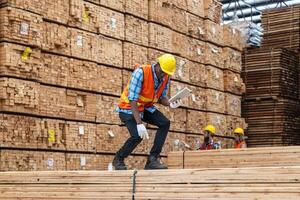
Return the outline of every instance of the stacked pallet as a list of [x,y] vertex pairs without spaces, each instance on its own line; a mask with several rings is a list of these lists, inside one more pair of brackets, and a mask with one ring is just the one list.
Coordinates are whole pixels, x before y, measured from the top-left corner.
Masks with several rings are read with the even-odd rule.
[[260,167],[266,167],[295,166],[299,166],[300,160],[299,155],[300,149],[298,145],[294,147],[267,147],[259,148],[237,149],[226,149],[210,151],[176,151],[168,153],[168,167],[172,169],[188,169],[211,168],[237,168]]
[[299,112],[300,105],[299,100],[299,51],[300,44],[299,39],[300,32],[299,24],[300,7],[297,5],[290,7],[271,10],[264,12],[262,16],[262,25],[264,29],[264,38],[261,49],[248,49],[243,52],[243,69],[242,76],[246,86],[246,91],[244,100],[242,105],[243,109],[243,115],[249,125],[248,130],[248,145],[253,147],[266,146],[289,145],[299,145],[300,137],[298,133],[300,129]]
[[[153,62],[162,53],[171,53],[176,56],[178,64],[176,74],[172,79],[169,95],[173,95],[185,86],[194,91],[190,98],[185,100],[183,106],[175,110],[157,106],[171,121],[171,129],[162,153],[163,158],[180,143],[188,143],[191,147],[197,141],[202,139],[201,128],[208,124],[213,124],[218,128],[217,140],[222,140],[222,147],[232,147],[232,130],[237,126],[246,126],[241,114],[241,96],[244,90],[244,85],[241,79],[241,40],[239,31],[220,25],[220,14],[222,5],[216,0],[195,1],[145,0],[126,0],[118,1],[96,0],[73,0],[69,1],[37,0],[20,1],[10,0],[0,0],[0,100],[1,160],[2,164],[0,170],[15,170],[80,169],[106,169],[114,154],[128,137],[128,132],[115,111],[122,89],[127,85],[131,72],[139,65]],[[131,168],[142,168],[146,159],[154,139],[156,126],[148,126],[151,139],[140,144],[128,161]],[[51,168],[46,164],[51,163],[59,163]]]
[[176,170],[146,171],[128,171],[118,172],[80,171],[76,172],[72,171],[42,172],[2,172],[0,182],[0,190],[2,199],[14,199],[18,198],[27,199],[114,199],[149,199],[153,200],[164,199],[168,200],[179,199],[226,199],[230,200],[239,199],[273,199],[277,200],[287,198],[293,200],[299,199],[299,195],[300,179],[298,166],[291,167],[271,167],[243,168],[239,169],[229,168],[204,169]]

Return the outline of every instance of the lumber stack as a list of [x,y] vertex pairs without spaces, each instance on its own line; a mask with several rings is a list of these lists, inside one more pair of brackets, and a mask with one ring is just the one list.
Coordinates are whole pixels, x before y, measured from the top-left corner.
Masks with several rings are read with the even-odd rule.
[[264,31],[264,38],[262,44],[263,47],[280,48],[289,48],[293,50],[298,51],[300,46],[300,39],[299,41],[300,29],[299,19],[300,13],[300,5],[295,5],[290,7],[285,7],[278,9],[274,9],[268,10],[263,12],[262,17],[262,24]]
[[168,167],[172,169],[187,169],[210,168],[239,168],[239,169],[251,167],[269,167],[292,166],[299,166],[300,160],[299,156],[300,146],[291,146],[289,147],[264,147],[258,148],[236,149],[227,149],[204,151],[179,151],[169,152],[168,157]]
[[295,6],[265,11],[262,16],[262,25],[264,29],[264,40],[260,49],[248,49],[243,52],[243,68],[242,77],[246,86],[246,91],[242,105],[243,115],[249,125],[248,130],[248,145],[252,147],[269,146],[298,145],[300,140],[300,134],[298,134],[300,129],[299,108],[299,93],[300,89],[299,84],[299,34],[300,36],[299,19],[300,9],[299,4]]
[[166,170],[154,171],[129,171],[115,172],[93,171],[85,171],[29,172],[2,172],[0,180],[1,185],[0,188],[2,198],[9,199],[20,198],[24,199],[28,198],[33,199],[91,199],[95,198],[100,199],[149,199],[153,200],[164,199],[170,200],[177,199],[227,199],[231,200],[236,199],[280,199],[287,198],[293,200],[299,199],[299,195],[300,179],[298,166],[288,167],[240,168],[242,169],[227,168],[205,169]]
[[[241,97],[245,87],[241,78],[241,38],[239,32],[228,27],[220,25],[221,3],[216,0],[195,1],[145,0],[125,0],[119,1],[97,0],[72,0],[68,1],[50,0],[28,0],[24,1],[0,0],[0,110],[1,114],[0,133],[3,165],[0,170],[47,170],[47,162],[61,163],[52,168],[61,170],[68,169],[106,169],[109,161],[129,135],[115,111],[121,93],[129,81],[131,72],[139,65],[153,63],[158,56],[164,53],[173,53],[177,59],[177,71],[171,82],[169,93],[170,97],[184,87],[192,89],[193,95],[185,101],[183,106],[175,110],[157,106],[171,121],[171,129],[162,153],[163,158],[180,143],[185,142],[191,145],[202,138],[200,129],[207,124],[214,124],[218,129],[216,140],[222,140],[222,147],[232,147],[231,131],[237,126],[246,126],[241,114]],[[132,167],[142,168],[152,145],[156,127],[148,126],[151,138],[139,145],[128,164]]]

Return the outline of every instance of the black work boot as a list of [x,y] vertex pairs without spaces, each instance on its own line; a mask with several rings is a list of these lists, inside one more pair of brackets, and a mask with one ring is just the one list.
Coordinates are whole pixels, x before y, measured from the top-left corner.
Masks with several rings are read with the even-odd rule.
[[113,167],[114,165],[115,170],[127,170],[127,168],[124,162],[124,158],[122,158],[116,155],[112,163]]
[[158,158],[153,156],[149,156],[146,164],[144,169],[146,170],[155,169],[169,169],[164,165],[162,164]]

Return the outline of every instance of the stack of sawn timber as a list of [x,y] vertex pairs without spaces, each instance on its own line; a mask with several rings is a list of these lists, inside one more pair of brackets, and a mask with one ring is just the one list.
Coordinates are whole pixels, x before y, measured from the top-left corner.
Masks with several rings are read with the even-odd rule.
[[262,16],[262,25],[264,29],[264,37],[262,47],[259,49],[254,48],[245,50],[243,54],[243,69],[242,76],[246,86],[246,90],[245,97],[242,104],[243,115],[248,123],[248,145],[251,147],[287,145],[295,145],[300,144],[300,128],[299,79],[299,51],[300,43],[299,39],[300,33],[300,5],[290,7],[271,10],[264,12]]
[[229,168],[201,169],[168,170],[152,171],[123,171],[113,172],[85,171],[71,172],[67,171],[49,172],[3,172],[0,177],[0,187],[1,199],[68,199],[72,200],[79,199],[126,199],[149,200],[193,200],[200,199],[255,200],[259,199],[270,200],[279,200],[283,199],[298,200],[300,193],[300,181],[299,166],[288,167],[239,168],[241,169]]
[[188,169],[211,168],[237,168],[260,167],[271,167],[294,166],[300,166],[300,146],[291,146],[289,147],[264,147],[258,148],[236,149],[225,149],[210,151],[176,151],[168,153],[168,167],[171,169]]
[[[102,0],[28,0],[24,1],[10,0],[0,0],[0,125],[1,170],[49,170],[106,169],[114,154],[129,135],[115,112],[120,94],[127,83],[130,75],[135,66],[152,62],[162,53],[173,53],[177,57],[178,67],[170,87],[170,96],[174,94],[183,87],[188,87],[193,90],[193,95],[185,101],[183,106],[175,110],[160,108],[171,121],[171,129],[162,153],[164,159],[173,148],[175,141],[183,141],[193,144],[200,136],[200,129],[209,123],[218,127],[218,135],[231,136],[232,129],[238,126],[245,126],[241,113],[241,97],[244,87],[241,77],[241,37],[238,31],[220,25],[221,4],[216,0],[195,1],[191,0],[178,1],[162,0],[116,0],[112,1]],[[130,168],[142,168],[154,139],[155,127],[149,126],[150,140],[140,144],[128,162]],[[232,146],[232,140],[219,136],[224,148]]]

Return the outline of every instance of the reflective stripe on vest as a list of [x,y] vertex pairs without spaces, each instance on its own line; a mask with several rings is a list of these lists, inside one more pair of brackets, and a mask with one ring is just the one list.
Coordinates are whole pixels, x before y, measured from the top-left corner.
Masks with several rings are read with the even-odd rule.
[[[163,81],[160,85],[157,91],[157,94],[155,94],[155,87],[154,78],[151,65],[147,65],[145,66],[141,66],[141,67],[143,71],[143,82],[141,92],[140,90],[139,98],[137,102],[138,108],[139,111],[143,111],[145,107],[150,107],[159,100],[160,96],[161,96],[164,89],[168,82],[169,78],[167,74]],[[119,103],[119,107],[122,109],[131,109],[130,102],[128,98],[128,93],[130,81],[129,81],[121,96]]]
[[235,148],[239,149],[239,147],[240,149],[242,145],[247,143],[244,142],[246,141],[242,141],[238,143],[235,143]]

